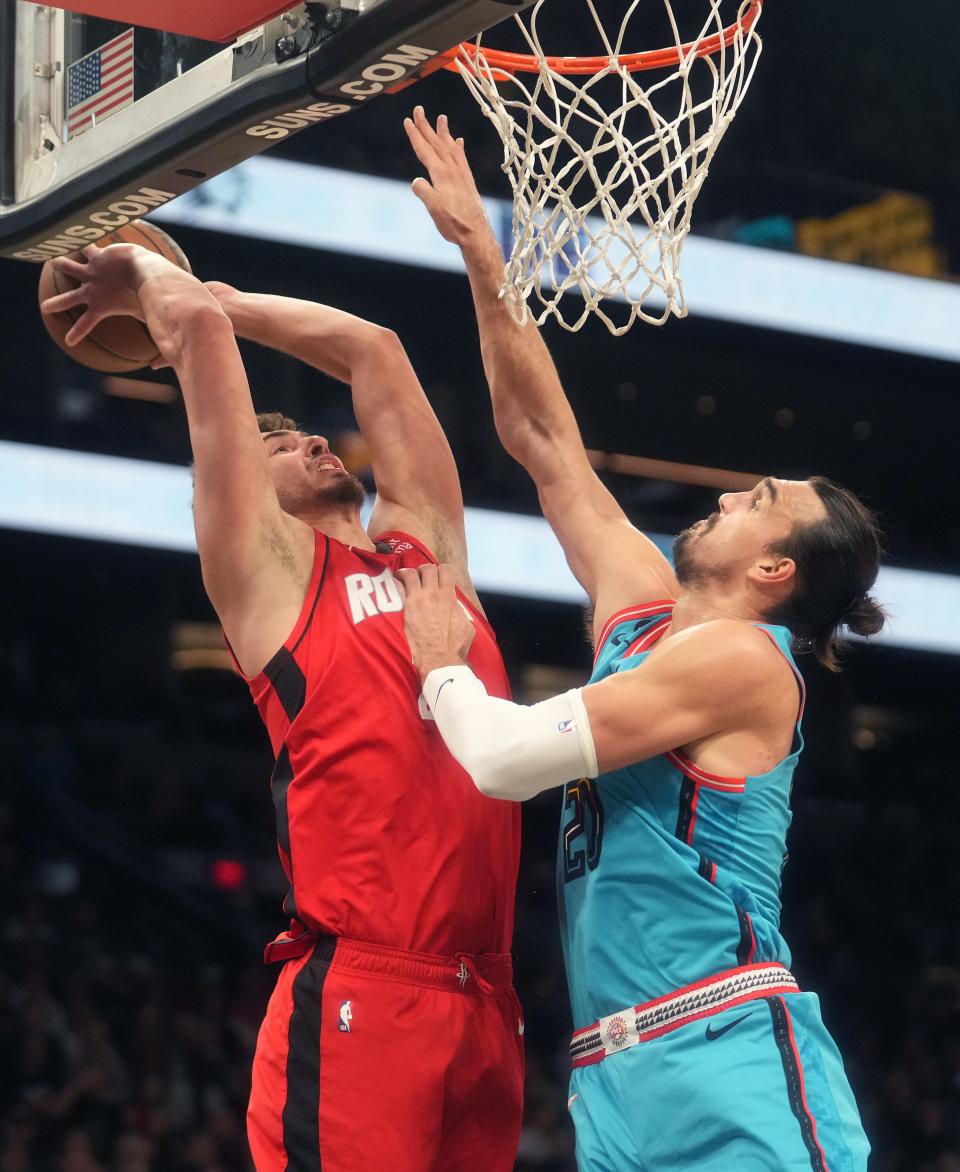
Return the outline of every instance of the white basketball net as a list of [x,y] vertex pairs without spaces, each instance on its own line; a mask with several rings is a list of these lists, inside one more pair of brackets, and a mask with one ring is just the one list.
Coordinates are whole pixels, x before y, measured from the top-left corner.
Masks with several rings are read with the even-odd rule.
[[[616,334],[623,334],[637,318],[662,325],[671,314],[684,317],[687,309],[679,267],[682,245],[689,231],[692,208],[717,147],[739,108],[755,70],[762,43],[749,22],[750,0],[673,0],[678,7],[706,6],[710,9],[698,30],[678,27],[670,0],[635,0],[627,5],[615,38],[605,32],[593,0],[583,0],[598,29],[608,65],[595,75],[567,75],[551,70],[537,28],[545,0],[536,0],[527,21],[513,17],[539,66],[537,74],[507,72],[490,64],[478,39],[470,55],[462,48],[458,66],[473,95],[496,128],[504,144],[504,167],[514,192],[513,248],[506,266],[502,293],[518,323],[526,320],[531,292],[543,306],[536,319],[541,324],[552,313],[566,330],[577,331],[593,312]],[[680,63],[633,73],[617,58],[638,47],[626,41],[632,17],[640,5],[663,4]],[[626,306],[627,320],[614,321],[603,304],[613,298]],[[568,290],[579,290],[584,304],[566,302],[566,315],[560,301]],[[596,90],[601,84],[608,99],[612,83],[620,97],[601,105]],[[703,53],[704,40],[721,37],[715,53]],[[723,44],[723,29],[737,25],[730,45]]]

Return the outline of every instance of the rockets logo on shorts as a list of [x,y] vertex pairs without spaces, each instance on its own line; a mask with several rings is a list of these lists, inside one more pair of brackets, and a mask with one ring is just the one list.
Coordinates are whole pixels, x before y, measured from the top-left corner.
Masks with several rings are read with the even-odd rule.
[[339,1022],[338,1027],[339,1031],[347,1033],[351,1032],[351,1023],[353,1018],[352,1003],[349,999],[341,1003],[339,1011]]

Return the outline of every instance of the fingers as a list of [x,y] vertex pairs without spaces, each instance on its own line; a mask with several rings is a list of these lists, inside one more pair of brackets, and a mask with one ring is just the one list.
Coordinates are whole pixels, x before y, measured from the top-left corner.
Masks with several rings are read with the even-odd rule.
[[[417,158],[428,169],[440,159],[432,139],[435,138],[423,114],[421,107],[417,107],[414,118],[405,118],[404,127]],[[431,138],[425,133],[425,129],[430,130]]]
[[86,304],[86,295],[83,289],[79,286],[71,290],[46,298],[40,305],[41,311],[46,314],[55,314]]
[[413,193],[424,205],[431,216],[440,210],[442,202],[432,185],[424,177],[419,177],[413,181],[411,186]]
[[453,568],[446,563],[436,564],[427,562],[416,568],[401,568],[394,571],[394,576],[401,585],[407,598],[422,592],[438,593],[443,592],[456,593],[456,583]]
[[79,282],[86,280],[89,276],[86,263],[82,263],[69,257],[60,257],[52,260],[51,265],[55,272],[73,279]]
[[437,136],[439,140],[446,148],[451,149],[455,148],[456,144],[449,130],[448,119],[445,114],[440,114],[437,120]]
[[437,566],[432,563],[424,563],[418,569],[421,587],[422,589],[435,592],[438,588],[438,579]]
[[420,578],[417,570],[410,568],[402,568],[394,571],[394,576],[400,586],[405,599],[409,599],[420,590]]
[[413,119],[416,127],[422,137],[428,146],[437,152],[440,144],[440,138],[427,117],[423,106],[417,105],[414,110]]
[[435,564],[427,561],[416,568],[401,568],[395,571],[395,577],[401,582],[408,593],[415,593],[419,590],[440,591],[455,591],[456,585],[453,568],[445,563]]
[[71,327],[64,337],[65,343],[69,346],[74,346],[88,336],[95,327],[106,315],[87,310]]
[[422,163],[429,168],[432,163],[451,157],[457,153],[459,143],[450,135],[448,119],[444,113],[438,116],[436,129],[432,126],[421,105],[414,108],[413,117],[404,120],[404,126],[415,152]]

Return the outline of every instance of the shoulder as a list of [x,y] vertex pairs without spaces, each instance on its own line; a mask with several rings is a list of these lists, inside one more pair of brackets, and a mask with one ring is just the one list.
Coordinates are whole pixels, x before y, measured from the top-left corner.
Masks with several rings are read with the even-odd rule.
[[694,671],[704,687],[718,686],[725,694],[738,694],[793,675],[790,665],[774,643],[761,629],[746,621],[734,619],[718,619],[698,624],[673,635],[662,643],[648,661],[652,665],[657,662],[662,669],[679,672]]

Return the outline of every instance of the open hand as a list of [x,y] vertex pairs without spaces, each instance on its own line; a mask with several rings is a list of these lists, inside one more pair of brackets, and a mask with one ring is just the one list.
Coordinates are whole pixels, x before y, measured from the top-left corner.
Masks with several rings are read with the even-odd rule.
[[449,565],[427,563],[416,569],[401,569],[394,572],[405,596],[404,627],[415,663],[423,679],[433,668],[464,662],[475,634],[474,626],[457,597],[453,570]]
[[475,233],[489,228],[482,202],[466,157],[462,138],[455,139],[451,136],[446,115],[438,116],[436,128],[432,127],[421,106],[416,106],[412,119],[405,119],[404,126],[415,153],[429,173],[429,180],[419,177],[413,181],[412,190],[425,205],[441,235],[451,243],[462,245]]
[[44,313],[52,314],[78,308],[84,310],[64,337],[67,345],[75,345],[87,337],[99,322],[110,316],[127,315],[143,321],[145,317],[136,291],[147,276],[160,275],[168,268],[171,274],[180,274],[193,281],[176,266],[158,255],[135,245],[122,243],[103,247],[89,246],[82,251],[83,261],[69,257],[56,258],[51,263],[56,272],[78,283],[73,289],[46,299],[40,307]]

